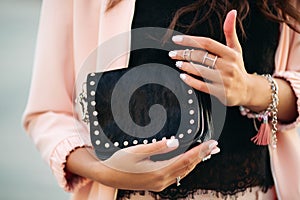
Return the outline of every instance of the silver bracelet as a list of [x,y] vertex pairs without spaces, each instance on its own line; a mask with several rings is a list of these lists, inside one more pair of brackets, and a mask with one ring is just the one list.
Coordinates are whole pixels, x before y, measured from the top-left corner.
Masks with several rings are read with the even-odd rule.
[[[278,84],[270,74],[261,75],[266,78],[268,81],[270,85],[271,91],[271,102],[266,110],[262,111],[258,113],[253,112],[246,108],[242,106],[240,106],[240,111],[243,116],[247,116],[249,118],[253,118],[255,128],[257,129],[256,120],[254,119],[257,119],[262,122],[257,135],[250,140],[254,141],[256,144],[261,145],[265,145],[270,143],[269,138],[270,131],[272,135],[271,140],[271,141],[273,148],[277,148],[277,135],[276,137],[277,129],[277,125],[278,121],[277,116],[278,111],[277,107],[279,103],[278,92]],[[267,126],[269,126],[269,118],[270,116],[271,128],[270,126],[271,131],[269,130]]]

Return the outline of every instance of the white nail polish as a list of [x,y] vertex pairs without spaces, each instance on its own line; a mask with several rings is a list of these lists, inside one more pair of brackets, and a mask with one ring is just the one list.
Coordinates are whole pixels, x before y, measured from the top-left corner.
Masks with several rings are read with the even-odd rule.
[[182,74],[184,73],[180,74],[180,78],[183,80],[187,79],[186,78],[186,74]]
[[179,146],[179,143],[178,139],[168,139],[166,143],[168,148],[174,148]]
[[210,159],[211,157],[211,155],[209,155],[205,157],[202,159],[203,162]]
[[233,10],[234,15],[236,18],[237,14],[237,10]]
[[174,42],[182,42],[183,40],[183,36],[179,35],[175,35],[177,36],[173,36],[172,39]]
[[168,57],[175,57],[177,55],[177,51],[170,51],[168,55],[170,56]]
[[211,155],[212,155],[216,154],[220,152],[220,148],[216,147],[211,151]]
[[183,64],[183,61],[177,61],[175,65],[177,66],[175,67],[181,68]]
[[218,142],[213,140],[209,146],[209,150],[212,151],[218,144]]

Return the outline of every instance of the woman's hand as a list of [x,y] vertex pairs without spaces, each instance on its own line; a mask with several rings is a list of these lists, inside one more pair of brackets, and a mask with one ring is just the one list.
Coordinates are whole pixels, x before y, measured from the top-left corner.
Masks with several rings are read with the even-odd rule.
[[[244,65],[241,46],[238,39],[235,28],[236,24],[236,11],[232,10],[227,14],[223,28],[227,44],[225,45],[209,38],[189,36],[174,36],[173,41],[177,44],[184,46],[188,46],[196,49],[192,51],[177,50],[169,52],[170,58],[179,60],[175,65],[187,73],[180,74],[185,83],[198,90],[216,96],[224,105],[231,106],[237,106],[241,105],[246,107],[253,111],[258,112],[266,109],[271,102],[271,92],[270,85],[266,79],[261,76],[246,73]],[[293,122],[298,116],[296,100],[297,99],[290,84],[285,80],[276,78],[279,90],[278,120],[285,122]],[[187,74],[191,74],[204,78],[207,82],[202,81],[193,77]],[[208,51],[207,58],[204,56]]]
[[[212,39],[203,37],[187,36],[174,36],[173,41],[177,44],[190,47],[196,49],[191,51],[177,50],[169,52],[170,57],[182,61],[177,61],[176,66],[189,74],[192,74],[204,78],[210,82],[205,82],[186,74],[181,74],[181,77],[187,84],[196,89],[213,95],[219,99],[224,104],[228,106],[244,105],[248,105],[252,95],[253,77],[246,72],[244,65],[241,46],[238,40],[235,27],[236,23],[236,11],[232,10],[228,14],[224,23],[224,32],[227,45],[224,45]],[[266,84],[268,87],[268,82],[264,80]]]
[[208,157],[219,152],[220,150],[217,146],[217,142],[212,140],[203,143],[180,155],[169,160],[155,162],[150,160],[149,157],[155,155],[170,152],[178,147],[178,140],[174,139],[164,140],[155,143],[138,145],[120,150],[107,160],[103,162],[98,160],[92,151],[84,148],[77,149],[68,157],[67,164],[67,170],[73,173],[99,182],[105,185],[110,186],[115,188],[135,190],[143,190],[160,191],[172,184],[176,182],[177,177],[183,178],[192,171],[197,164]]

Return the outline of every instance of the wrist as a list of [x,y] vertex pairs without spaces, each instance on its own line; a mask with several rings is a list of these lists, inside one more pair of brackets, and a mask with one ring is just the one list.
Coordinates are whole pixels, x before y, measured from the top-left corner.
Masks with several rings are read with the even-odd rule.
[[270,90],[270,85],[265,77],[255,74],[249,74],[248,80],[248,84],[246,98],[245,102],[242,106],[246,107],[251,110],[255,112],[259,112],[266,109],[271,102],[272,100],[271,96],[272,94],[271,88]]
[[[276,134],[277,130],[278,116],[277,118],[279,100],[278,93],[278,85],[275,79],[269,74],[263,74],[265,75],[260,76],[264,78],[268,81],[271,93],[270,95],[271,101],[266,109],[265,109],[259,113],[257,113],[253,112],[255,107],[256,108],[264,104],[253,104],[256,105],[260,105],[257,107],[258,106],[252,107],[248,107],[249,109],[246,108],[242,106],[240,106],[240,110],[242,115],[247,115],[248,118],[252,118],[257,119],[262,122],[257,135],[251,139],[255,143],[259,145],[266,145],[270,144],[270,131],[272,135],[272,139],[271,142],[273,147],[276,148],[277,141],[277,137]],[[260,87],[258,85],[257,90],[260,90]],[[248,110],[252,108],[252,111]],[[271,126],[270,128],[269,124],[270,122]]]
[[96,179],[95,175],[98,169],[99,172],[99,163],[100,163],[95,156],[92,149],[85,147],[81,147],[83,148],[78,148],[71,152],[67,159],[66,166],[66,170],[67,170],[72,173],[89,179],[94,180]]

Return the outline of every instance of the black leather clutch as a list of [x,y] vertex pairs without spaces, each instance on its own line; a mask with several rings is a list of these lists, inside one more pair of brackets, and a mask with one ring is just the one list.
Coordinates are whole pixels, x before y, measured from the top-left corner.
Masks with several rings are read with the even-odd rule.
[[172,152],[152,157],[153,160],[161,160],[170,158],[184,152],[193,145],[211,138],[211,126],[209,110],[203,107],[201,100],[192,88],[185,84],[179,77],[179,71],[165,65],[155,64],[147,64],[138,67],[121,69],[100,73],[90,73],[87,78],[87,106],[90,125],[90,133],[92,144],[99,159],[103,160],[107,159],[114,153],[120,149],[139,144],[145,144],[155,142],[159,140],[173,138],[179,139],[179,148]]

